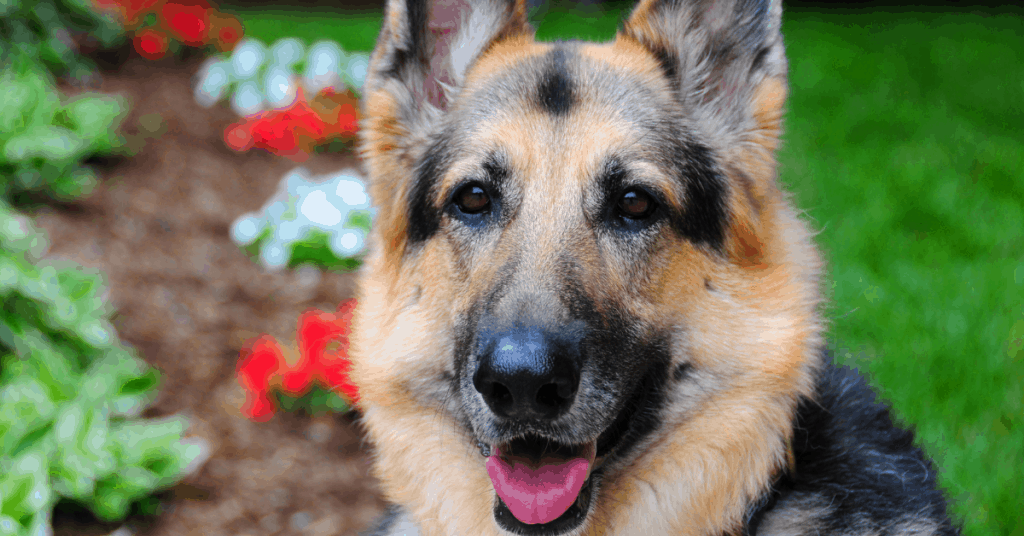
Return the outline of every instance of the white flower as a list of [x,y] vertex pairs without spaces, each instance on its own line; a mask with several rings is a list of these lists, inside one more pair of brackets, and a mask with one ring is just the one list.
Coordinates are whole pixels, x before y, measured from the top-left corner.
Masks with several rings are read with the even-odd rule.
[[303,80],[304,86],[313,94],[319,93],[323,89],[327,87],[336,87],[341,83],[340,66],[343,55],[340,46],[331,41],[321,41],[311,47]]
[[198,81],[194,91],[195,99],[200,106],[207,108],[212,106],[221,99],[225,90],[231,84],[231,62],[221,57],[214,57],[209,59],[201,66],[197,77]]
[[234,242],[239,245],[244,246],[249,244],[256,240],[267,224],[265,220],[260,214],[252,213],[245,213],[231,225],[231,237]]
[[299,211],[312,222],[322,227],[330,228],[341,224],[343,215],[341,211],[333,204],[328,200],[327,195],[323,190],[317,189],[308,193],[303,200]]
[[279,189],[285,193],[297,193],[300,188],[306,187],[313,182],[308,170],[302,166],[294,169],[285,176],[279,185]]
[[310,226],[310,221],[305,217],[279,222],[276,231],[276,237],[283,242],[290,243],[304,238]]
[[267,100],[271,107],[280,108],[289,106],[295,101],[297,94],[297,86],[294,82],[293,75],[289,69],[282,65],[275,65],[268,70],[266,81],[266,90]]
[[335,178],[334,183],[336,184],[335,193],[342,201],[354,209],[358,209],[369,208],[369,199],[366,193],[365,188],[361,182],[351,177],[342,175]]
[[365,82],[368,70],[369,58],[368,54],[357,53],[349,55],[345,70],[345,82],[350,85],[360,90]]
[[333,235],[329,243],[330,248],[335,255],[340,258],[349,257],[358,253],[362,248],[364,242],[363,233],[357,230],[350,230],[343,233],[340,232]]
[[255,77],[263,63],[265,62],[267,55],[266,47],[259,41],[254,39],[246,38],[241,41],[235,48],[231,58],[231,62],[234,76],[240,80],[246,80]]
[[255,81],[250,80],[239,85],[232,99],[232,108],[236,114],[245,117],[262,111],[264,106],[264,96],[259,87]]
[[293,170],[283,177],[275,194],[265,203],[261,214],[245,214],[234,223],[231,230],[233,240],[242,245],[251,243],[268,227],[272,233],[260,252],[260,261],[267,269],[274,270],[284,267],[289,261],[289,253],[294,242],[305,239],[311,229],[318,229],[328,234],[328,246],[334,255],[340,258],[355,256],[364,248],[366,232],[362,229],[348,227],[349,217],[353,210],[370,210],[370,201],[362,182],[354,172],[348,171],[318,180],[312,179],[305,168],[300,167]]
[[274,271],[278,270],[287,265],[288,258],[287,244],[279,240],[272,240],[264,245],[260,253],[260,259],[263,265],[268,269]]

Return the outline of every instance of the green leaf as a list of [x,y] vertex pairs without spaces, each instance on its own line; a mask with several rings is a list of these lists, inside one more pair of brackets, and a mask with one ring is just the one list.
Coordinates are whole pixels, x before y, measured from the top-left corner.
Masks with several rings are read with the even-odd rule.
[[41,158],[49,160],[69,160],[73,158],[83,156],[82,152],[86,144],[79,135],[66,128],[50,125],[33,125],[22,132],[9,138],[4,148],[4,157],[13,162],[20,162],[33,158]]
[[40,452],[29,452],[5,465],[6,474],[0,482],[0,497],[4,497],[0,513],[15,519],[20,519],[25,516],[32,515],[52,505],[51,501],[53,497],[50,488],[48,476],[48,465],[45,457]]
[[75,129],[78,134],[84,138],[91,141],[98,138],[106,138],[108,130],[114,129],[128,110],[123,98],[105,95],[98,96],[81,96],[65,104],[64,110],[76,125]]
[[53,451],[55,447],[55,443],[52,439],[52,422],[46,422],[36,429],[31,431],[23,436],[20,441],[10,452],[10,456],[15,457],[25,452],[30,450],[43,453],[47,455]]
[[73,445],[85,424],[86,419],[85,410],[80,403],[72,403],[64,406],[55,418],[54,429],[56,439],[60,445],[71,444]]
[[26,436],[34,430],[47,424],[56,412],[56,406],[49,396],[44,386],[35,378],[28,376],[20,376],[14,378],[10,383],[0,388],[0,455],[13,455]]
[[[51,183],[52,193],[53,197],[61,201],[70,201],[90,194],[95,188],[98,183],[95,172],[87,166],[73,166]],[[83,155],[87,151],[83,151]]]
[[88,424],[79,438],[79,449],[92,458],[96,475],[105,476],[116,469],[116,460],[106,447],[108,441],[109,427],[109,411],[104,407],[90,409],[88,416]]
[[[22,525],[18,521],[7,515],[0,514],[0,536],[15,536],[19,535],[22,528]],[[1,2],[6,0],[0,0]]]
[[90,395],[103,400],[108,404],[111,411],[118,415],[137,414],[155,397],[159,378],[158,370],[149,367],[123,348],[116,348],[111,350],[92,364],[87,374],[91,378],[103,378],[91,381],[102,381],[102,390],[99,383],[93,384]]
[[99,518],[107,520],[119,519],[125,517],[133,500],[151,493],[160,486],[160,478],[149,470],[138,466],[129,466],[120,469],[117,473],[97,482],[92,508]]
[[0,16],[6,16],[15,12],[20,9],[21,5],[21,0],[0,0]]
[[20,335],[16,335],[18,345],[22,348],[24,357],[15,364],[21,374],[29,375],[37,380],[46,388],[48,396],[56,402],[70,399],[76,396],[80,375],[77,369],[77,360],[72,361],[69,357],[76,357],[63,354],[54,341],[32,326],[17,326],[12,322],[25,321],[25,317],[9,319],[8,326],[14,325]]
[[112,427],[113,434],[112,439],[116,445],[117,455],[125,464],[136,465],[142,465],[147,461],[163,455],[173,450],[173,445],[179,440],[187,425],[186,420],[182,417],[172,417],[167,419],[148,421],[126,422]]
[[78,500],[86,500],[94,494],[97,476],[94,465],[90,459],[78,451],[73,444],[65,444],[58,448],[50,474],[54,489],[61,495]]
[[4,140],[25,128],[27,111],[36,104],[31,86],[14,79],[9,73],[0,79],[0,100],[3,104],[0,108],[0,140]]

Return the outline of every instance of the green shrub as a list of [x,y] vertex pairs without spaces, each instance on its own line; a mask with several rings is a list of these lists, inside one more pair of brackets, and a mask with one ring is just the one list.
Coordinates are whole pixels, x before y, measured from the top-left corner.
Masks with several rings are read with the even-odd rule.
[[92,6],[92,0],[0,0],[0,65],[13,57],[26,56],[44,65],[52,74],[79,79],[86,78],[94,68],[76,52],[72,34],[80,34],[101,47],[111,47],[124,39],[124,28],[115,18],[97,13]]
[[122,345],[108,320],[110,310],[103,297],[102,277],[74,264],[63,267],[31,262],[45,249],[44,237],[33,230],[27,219],[12,212],[0,200],[0,535],[47,534],[53,505],[62,497],[82,504],[103,520],[123,519],[133,503],[178,480],[204,454],[202,448],[181,439],[186,424],[183,419],[147,420],[135,418],[155,397],[158,375]]
[[51,76],[28,58],[22,57],[0,71],[0,198],[21,192],[41,192],[60,201],[68,201],[89,193],[96,183],[95,173],[81,162],[91,156],[115,153],[123,146],[123,139],[115,133],[128,108],[123,98],[106,95],[83,95],[63,100],[54,86]]

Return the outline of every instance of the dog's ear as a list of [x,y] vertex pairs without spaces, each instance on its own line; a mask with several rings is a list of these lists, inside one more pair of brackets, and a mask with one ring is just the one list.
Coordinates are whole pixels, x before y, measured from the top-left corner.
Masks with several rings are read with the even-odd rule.
[[621,37],[637,41],[657,58],[686,110],[698,116],[699,122],[714,129],[716,134],[728,134],[749,139],[751,135],[771,150],[776,147],[786,90],[787,65],[781,33],[781,0],[641,0],[625,24]]
[[470,67],[485,51],[497,42],[510,37],[533,33],[526,20],[526,0],[388,0],[382,29],[371,60],[364,91],[370,101],[386,97],[396,108],[396,119],[407,132],[415,134],[431,125],[457,94]]
[[363,89],[363,120],[360,130],[361,143],[360,150],[370,177],[370,192],[379,210],[375,225],[384,242],[379,246],[399,256],[404,248],[409,217],[403,205],[408,199],[416,170],[423,167],[441,120],[462,87],[467,73],[481,56],[501,41],[517,39],[532,39],[533,32],[527,22],[525,0],[388,0],[382,29],[370,62],[367,79]]

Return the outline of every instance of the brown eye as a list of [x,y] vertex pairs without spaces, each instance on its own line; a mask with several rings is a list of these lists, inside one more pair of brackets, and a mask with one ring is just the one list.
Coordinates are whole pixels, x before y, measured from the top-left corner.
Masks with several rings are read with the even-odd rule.
[[476,184],[470,184],[461,188],[455,195],[454,201],[461,212],[468,214],[475,214],[483,212],[490,207],[490,199],[485,190],[480,186]]
[[618,203],[618,211],[624,216],[633,219],[643,219],[651,215],[656,207],[656,203],[652,197],[642,190],[636,189],[632,189],[625,192],[621,197]]

